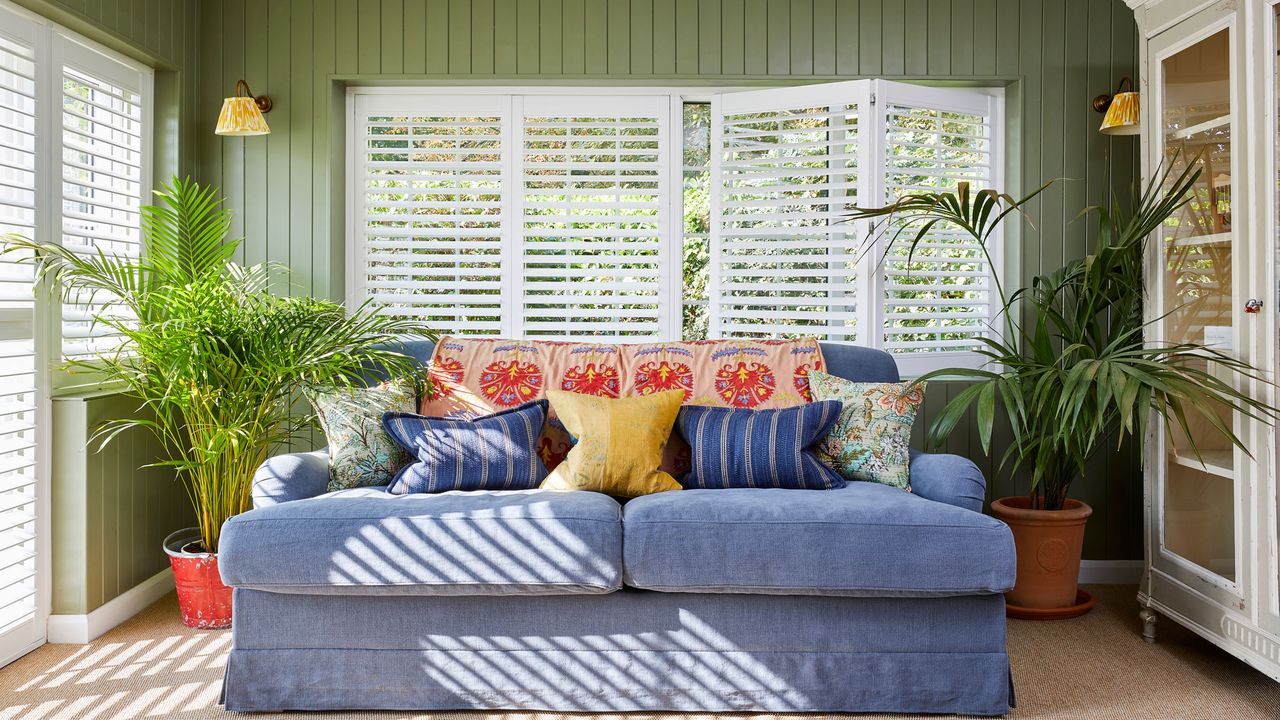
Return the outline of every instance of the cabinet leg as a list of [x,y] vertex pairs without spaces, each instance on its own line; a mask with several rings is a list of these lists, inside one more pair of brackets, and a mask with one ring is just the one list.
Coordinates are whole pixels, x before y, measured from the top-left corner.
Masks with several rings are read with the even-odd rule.
[[1143,624],[1143,638],[1149,643],[1154,643],[1156,640],[1156,624],[1158,620],[1158,616],[1156,612],[1149,608],[1145,608],[1140,611],[1139,616]]

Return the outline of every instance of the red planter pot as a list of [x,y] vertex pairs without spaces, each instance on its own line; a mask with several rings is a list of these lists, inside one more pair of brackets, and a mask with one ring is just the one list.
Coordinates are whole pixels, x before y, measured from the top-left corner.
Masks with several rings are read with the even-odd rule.
[[200,552],[201,544],[198,530],[194,527],[174,532],[165,539],[163,548],[171,561],[183,624],[188,627],[200,629],[217,629],[230,627],[232,623],[232,590],[223,584],[219,573],[216,554]]

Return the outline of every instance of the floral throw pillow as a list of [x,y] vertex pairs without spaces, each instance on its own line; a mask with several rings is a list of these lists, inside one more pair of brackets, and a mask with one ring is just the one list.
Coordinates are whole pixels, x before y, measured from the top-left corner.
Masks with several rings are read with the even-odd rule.
[[844,405],[838,419],[824,439],[815,448],[818,458],[848,480],[870,481],[909,490],[909,442],[913,423],[924,396],[924,386],[911,383],[859,383],[811,370],[809,381],[814,400],[840,400]]
[[417,406],[416,387],[412,381],[389,381],[369,388],[336,388],[314,389],[307,393],[327,440],[330,460],[329,492],[356,487],[387,485],[401,468],[414,459],[388,435],[381,424],[382,415],[387,412],[413,412]]

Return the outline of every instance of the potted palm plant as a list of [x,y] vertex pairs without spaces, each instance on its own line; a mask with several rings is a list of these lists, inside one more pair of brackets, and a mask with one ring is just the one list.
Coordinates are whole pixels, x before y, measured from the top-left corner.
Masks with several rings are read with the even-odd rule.
[[[1029,495],[994,500],[991,511],[1012,527],[1018,558],[1016,585],[1007,596],[1011,616],[1039,618],[1068,617],[1086,612],[1093,603],[1077,586],[1085,523],[1092,509],[1068,495],[1072,482],[1083,475],[1089,460],[1111,439],[1144,438],[1149,421],[1156,417],[1166,431],[1183,432],[1198,460],[1201,453],[1187,429],[1189,420],[1200,419],[1235,446],[1248,451],[1216,410],[1222,406],[1250,417],[1274,419],[1276,410],[1247,395],[1229,380],[1232,375],[1260,381],[1260,371],[1232,356],[1203,344],[1150,342],[1148,330],[1156,320],[1143,319],[1143,268],[1147,238],[1187,203],[1199,173],[1194,162],[1174,176],[1171,164],[1150,180],[1127,209],[1116,203],[1083,211],[1097,219],[1097,244],[1091,253],[1007,295],[997,282],[1001,302],[1000,327],[981,339],[983,367],[942,369],[921,376],[918,383],[947,376],[972,381],[945,405],[929,427],[928,440],[938,446],[972,411],[984,450],[990,454],[993,428],[998,419],[1007,424],[1012,440],[1000,457],[1000,466],[1029,475]],[[954,192],[912,194],[886,207],[858,209],[850,217],[870,220],[870,239],[910,242],[909,257],[935,227],[961,231],[977,240],[991,262],[991,242],[1003,242],[995,228],[1050,184],[1019,200],[990,189],[975,192],[962,182]]]
[[410,372],[411,358],[390,348],[406,336],[430,336],[429,332],[409,320],[382,315],[365,306],[349,312],[339,304],[308,297],[289,297],[271,293],[270,282],[279,269],[265,264],[246,268],[231,262],[239,242],[228,239],[231,218],[214,189],[175,177],[170,186],[156,192],[157,204],[142,208],[143,251],[138,259],[103,253],[77,254],[59,245],[6,236],[3,248],[36,265],[39,277],[53,282],[67,298],[91,296],[102,312],[95,321],[123,339],[117,348],[67,362],[72,370],[90,372],[138,401],[137,415],[108,422],[96,432],[104,445],[128,429],[143,429],[154,433],[169,454],[154,464],[172,467],[188,491],[198,527],[173,533],[164,543],[173,567],[184,623],[192,627],[227,627],[231,620],[230,591],[221,583],[217,569],[218,536],[224,520],[250,508],[252,477],[271,451],[310,426],[311,418],[294,410],[303,386],[359,383],[374,366],[393,372]]

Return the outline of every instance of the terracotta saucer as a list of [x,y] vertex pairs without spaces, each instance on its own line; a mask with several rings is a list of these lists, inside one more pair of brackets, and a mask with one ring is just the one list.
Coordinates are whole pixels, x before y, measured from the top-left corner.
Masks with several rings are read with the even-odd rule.
[[1076,604],[1070,606],[1058,608],[1032,608],[1022,607],[1011,604],[1006,604],[1006,613],[1008,617],[1027,620],[1052,620],[1074,618],[1084,614],[1094,607],[1096,600],[1091,594],[1082,588],[1078,588],[1076,598]]

